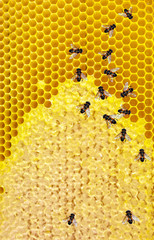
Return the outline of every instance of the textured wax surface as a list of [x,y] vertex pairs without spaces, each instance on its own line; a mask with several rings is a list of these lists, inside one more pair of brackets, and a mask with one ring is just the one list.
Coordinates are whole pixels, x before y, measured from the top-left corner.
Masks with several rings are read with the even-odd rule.
[[[103,84],[104,88],[119,98],[125,82],[128,81],[134,89],[137,97],[133,99],[128,97],[124,99],[132,113],[130,117],[132,122],[137,122],[140,118],[145,119],[145,137],[151,139],[153,136],[152,110],[153,84],[152,71],[153,65],[152,52],[153,42],[152,37],[153,31],[152,18],[152,0],[132,0],[128,1],[118,0],[79,0],[56,0],[48,1],[38,0],[34,1],[30,0],[0,0],[0,82],[0,159],[3,160],[11,155],[11,141],[18,133],[18,126],[24,122],[24,114],[29,112],[40,104],[42,104],[46,107],[50,107],[50,100],[52,96],[58,94],[59,85],[64,83],[73,76],[77,68],[81,68],[84,74],[90,76],[94,75],[94,83],[98,86]],[[118,75],[112,84],[104,73],[105,68],[111,69],[115,67],[120,67]],[[83,49],[83,53],[76,57],[74,60],[70,60],[68,52],[72,43]],[[107,61],[103,61],[98,53],[109,49],[113,49],[111,65],[107,65]],[[102,24],[113,24],[117,25],[112,38],[103,32]],[[133,20],[118,15],[125,8],[129,9],[131,5],[133,8]]]
[[[40,105],[36,110],[32,110],[30,114],[25,114],[25,122],[19,128],[19,134],[14,140],[12,149],[13,153],[12,156],[1,164],[2,174],[1,183],[4,187],[5,192],[2,195],[0,204],[1,212],[1,216],[0,239],[5,240],[21,239],[28,240],[36,239],[45,240],[51,239],[55,240],[102,239],[126,239],[147,239],[152,240],[152,187],[151,183],[152,175],[152,162],[148,161],[143,163],[133,161],[139,149],[143,147],[148,155],[152,158],[151,140],[145,140],[144,129],[144,120],[142,119],[136,123],[132,123],[129,118],[120,119],[117,124],[108,129],[105,122],[102,117],[103,113],[112,114],[116,113],[122,101],[113,96],[103,101],[94,99],[98,89],[94,84],[92,78],[88,78],[88,81],[77,84],[69,82],[62,86],[60,90],[59,95],[54,98],[50,110]],[[122,221],[128,208],[140,219],[140,223],[122,225]],[[90,109],[91,113],[90,119],[86,119],[75,107],[89,100],[91,103]],[[132,141],[123,143],[113,139],[125,126]],[[69,216],[73,211],[76,215],[77,227],[68,225],[61,221]]]

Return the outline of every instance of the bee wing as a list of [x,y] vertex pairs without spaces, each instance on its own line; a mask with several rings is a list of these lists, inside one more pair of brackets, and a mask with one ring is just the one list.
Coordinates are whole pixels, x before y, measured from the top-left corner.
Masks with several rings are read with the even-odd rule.
[[140,159],[140,154],[138,154],[135,158],[134,160],[137,161]]
[[85,80],[87,81],[88,80],[86,76],[82,73],[81,72],[81,77]]
[[134,221],[136,221],[140,222],[139,218],[138,218],[132,214],[132,217]]
[[104,52],[98,52],[98,54],[102,55],[102,56],[106,54],[106,51],[102,51]]
[[95,99],[101,98],[100,97],[100,92],[98,91],[95,97]]
[[110,30],[109,33],[109,37],[111,38],[113,34],[114,30]]
[[122,224],[125,224],[127,221],[127,217],[126,215],[122,222]]
[[118,13],[120,16],[127,17],[126,13]]
[[88,109],[90,108],[86,109],[86,113],[89,118],[90,116],[90,109]]
[[110,70],[110,71],[114,73],[115,72],[116,72],[121,68],[114,68]]
[[109,97],[109,96],[113,96],[111,94],[104,90],[104,94]]
[[70,44],[70,45],[73,49],[77,49],[77,48],[74,44]]
[[121,136],[121,131],[115,138],[115,139],[119,139]]
[[116,119],[117,117],[117,115],[115,113],[114,115],[110,115],[110,117]]
[[84,105],[79,105],[77,106],[75,107],[81,109],[82,109]]
[[120,106],[122,110],[127,110],[122,103]]
[[106,123],[109,130],[111,127],[111,123],[108,121],[106,121]]
[[77,74],[75,74],[71,79],[71,80],[75,80],[77,78]]
[[128,96],[135,97],[136,97],[136,94],[134,93],[128,93]]
[[109,55],[108,58],[108,62],[110,65],[111,61],[111,55]]
[[109,29],[110,25],[102,25],[102,27],[107,29],[108,27]]
[[122,90],[126,91],[127,90],[129,85],[127,81],[124,86],[124,89]]
[[62,222],[68,222],[69,218],[62,220]]
[[69,59],[74,59],[72,58],[76,57],[77,53],[73,53],[70,57]]
[[144,154],[146,159],[150,161],[151,161],[151,159],[146,153]]
[[120,118],[124,117],[124,116],[123,112],[122,114],[117,114],[116,119],[120,119]]
[[76,227],[77,225],[77,223],[74,217],[73,222],[73,223]]
[[129,8],[129,13],[132,14],[132,7]]
[[112,83],[113,81],[113,77],[111,75],[107,75],[107,76]]
[[126,132],[126,136],[125,134],[127,140],[130,141],[131,141],[131,139]]

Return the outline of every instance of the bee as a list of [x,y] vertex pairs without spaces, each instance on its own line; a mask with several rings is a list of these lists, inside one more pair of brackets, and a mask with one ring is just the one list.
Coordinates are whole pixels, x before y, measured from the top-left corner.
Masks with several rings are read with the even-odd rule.
[[139,153],[135,159],[135,161],[139,161],[140,160],[142,162],[146,161],[147,158],[150,162],[151,158],[144,152],[144,149],[140,149],[139,152]]
[[118,111],[119,115],[119,118],[121,118],[125,116],[126,115],[130,115],[131,111],[126,109],[122,106],[121,107]]
[[90,109],[89,108],[91,104],[90,102],[86,101],[86,103],[78,106],[76,107],[80,109],[80,113],[85,114],[86,113],[88,118],[89,116],[90,118]]
[[107,68],[104,72],[104,74],[106,74],[111,81],[112,83],[113,81],[113,77],[114,79],[117,75],[115,72],[119,70],[121,68],[113,68],[115,69],[107,70]]
[[114,24],[110,25],[102,25],[103,28],[105,28],[104,32],[107,33],[109,33],[109,37],[111,38],[113,34],[114,30],[115,27],[116,29],[116,25]]
[[126,140],[131,141],[131,139],[126,132],[126,129],[122,129],[120,133],[114,138],[116,139],[120,139],[123,143],[124,141],[124,140],[128,139]]
[[99,88],[98,86],[98,91],[95,98],[98,99],[96,98],[101,98],[103,100],[108,97],[112,95],[111,94],[104,90],[104,89],[101,85]]
[[70,79],[75,80],[78,82],[80,82],[82,79],[87,80],[87,77],[82,73],[80,68],[76,69],[76,74]]
[[71,213],[71,214],[68,218],[63,220],[63,222],[67,222],[69,226],[70,225],[75,224],[73,225],[77,226],[77,223],[75,219],[75,214]]
[[111,124],[115,124],[118,122],[115,120],[117,117],[117,115],[110,115],[104,114],[103,117],[106,121],[108,129],[109,128],[111,127]]
[[132,93],[133,92],[133,88],[131,87],[129,87],[128,82],[126,82],[122,93],[121,92],[121,97],[125,98],[123,97],[127,96],[136,97],[136,94]]
[[77,55],[78,54],[83,52],[83,50],[76,47],[75,45],[71,44],[71,48],[72,47],[69,51],[70,55],[71,54],[73,55],[68,59],[72,59],[76,57]]
[[112,95],[111,94],[104,90],[104,89],[101,85],[99,88],[98,86],[98,91],[95,98],[98,99],[96,98],[101,98],[103,100],[108,97]]
[[107,50],[109,51],[100,52],[98,53],[102,55],[102,58],[103,60],[108,59],[108,63],[110,64],[111,60],[111,55],[113,52],[113,50],[111,49]]
[[127,221],[130,225],[131,224],[136,221],[140,222],[138,221],[141,221],[136,217],[134,216],[130,210],[127,210],[126,213],[126,215],[123,221],[122,222],[124,225]]
[[132,13],[132,7],[130,7],[129,10],[125,9],[124,8],[124,13],[117,13],[120,15],[124,17],[129,17],[127,18],[132,19],[133,18]]

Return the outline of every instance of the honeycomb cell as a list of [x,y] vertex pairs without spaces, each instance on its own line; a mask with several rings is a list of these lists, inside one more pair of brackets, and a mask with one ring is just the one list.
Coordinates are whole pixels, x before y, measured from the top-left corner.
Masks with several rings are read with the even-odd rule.
[[5,157],[3,154],[0,154],[0,161],[4,161]]
[[0,194],[3,194],[4,192],[4,187],[0,186]]
[[146,131],[145,134],[146,138],[151,138],[152,136],[152,132],[150,131]]

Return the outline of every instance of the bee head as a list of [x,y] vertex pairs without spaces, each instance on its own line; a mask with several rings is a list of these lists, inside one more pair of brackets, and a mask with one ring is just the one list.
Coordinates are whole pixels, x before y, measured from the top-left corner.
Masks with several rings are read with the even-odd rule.
[[134,17],[131,15],[130,14],[129,19],[132,19]]
[[133,92],[133,88],[129,88],[129,91],[132,92]]
[[114,51],[111,49],[109,49],[109,53],[112,53]]
[[75,216],[76,215],[72,213],[70,216],[70,219],[73,220],[73,219]]
[[124,12],[127,13],[129,11],[126,9],[124,9]]
[[132,215],[130,210],[127,210],[126,213],[127,216],[131,216]]
[[131,111],[129,110],[126,111],[128,112],[126,113],[131,114]]
[[84,113],[84,109],[81,109],[80,112],[83,113]]
[[107,74],[108,70],[106,70],[108,69],[104,70],[104,74]]
[[72,225],[70,224],[72,223],[69,219],[68,224],[68,225]]
[[113,29],[117,27],[116,26],[115,24],[111,25],[113,26]]
[[101,86],[97,88],[100,90],[103,90],[103,87]]
[[140,158],[140,161],[143,162],[144,162],[144,158]]
[[82,53],[84,51],[81,49],[79,49],[79,53]]
[[77,68],[76,71],[79,72],[82,70],[79,68]]
[[143,153],[144,151],[144,149],[140,149],[139,151]]
[[82,80],[79,78],[76,79],[78,83],[79,82]]
[[105,113],[103,116],[104,119],[107,119],[108,117]]
[[86,105],[90,106],[92,104],[90,102],[86,101]]
[[122,133],[126,133],[126,129],[122,129]]

